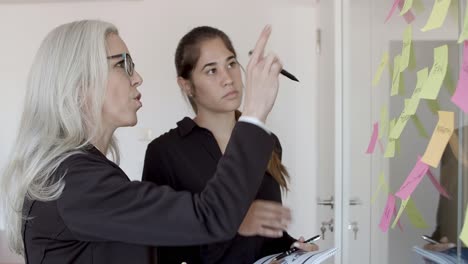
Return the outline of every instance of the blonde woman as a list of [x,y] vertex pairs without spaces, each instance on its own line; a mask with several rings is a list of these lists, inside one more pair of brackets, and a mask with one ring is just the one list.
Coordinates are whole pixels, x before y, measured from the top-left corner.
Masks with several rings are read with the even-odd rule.
[[[118,165],[118,150],[113,135],[116,128],[135,125],[138,121],[136,113],[142,106],[138,89],[143,80],[135,70],[130,52],[113,25],[99,21],[78,21],[57,27],[42,42],[30,72],[23,113],[18,135],[1,182],[2,201],[6,212],[6,224],[11,247],[29,263],[155,263],[153,246],[166,245],[187,245],[213,242],[228,239],[234,236],[261,183],[274,143],[263,124],[274,103],[278,88],[278,75],[282,67],[275,56],[263,57],[263,51],[271,31],[269,27],[265,28],[258,41],[247,71],[246,103],[243,116],[237,124],[216,172],[216,178],[199,194],[193,195],[188,192],[177,192],[168,187],[160,187],[151,183],[131,182]],[[280,222],[289,217],[286,212],[275,219]],[[111,153],[116,162],[108,160],[106,155]],[[232,205],[228,211],[223,208],[226,204]]]

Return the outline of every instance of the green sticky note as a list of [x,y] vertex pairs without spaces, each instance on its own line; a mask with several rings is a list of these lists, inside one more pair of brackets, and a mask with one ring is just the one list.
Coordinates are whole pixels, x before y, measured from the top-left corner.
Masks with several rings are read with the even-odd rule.
[[415,203],[414,202],[410,197],[409,199],[406,206],[406,213],[410,220],[410,221],[414,227],[423,229],[429,227],[426,222],[422,216],[420,212],[416,207]]
[[429,18],[426,24],[421,30],[421,31],[425,32],[434,29],[440,28],[443,24],[447,15],[450,6],[451,0],[435,0],[433,8]]
[[422,0],[414,0],[413,7],[416,12],[417,13],[419,14],[424,12],[425,10],[424,4],[423,4]]
[[417,82],[416,87],[413,92],[412,98],[416,97],[420,99],[420,95],[425,82],[427,80],[428,76],[428,69],[427,67],[417,72]]
[[397,55],[394,59],[394,63],[392,81],[391,96],[397,95],[399,93],[400,77],[400,73],[399,69],[400,65],[400,61],[401,55]]
[[417,129],[418,129],[419,135],[425,138],[429,138],[429,137],[425,128],[416,114],[412,116],[412,120]]
[[450,66],[448,64],[447,73],[444,80],[444,85],[448,92],[449,92],[450,96],[454,96],[453,95],[455,91],[455,84],[452,73]]
[[405,99],[405,107],[404,112],[409,115],[414,115],[416,112],[419,105],[420,100],[419,97],[412,97],[409,99]]
[[438,111],[440,111],[440,106],[437,99],[435,100],[426,100],[426,102],[430,110],[434,115],[438,115]]
[[389,139],[387,144],[384,156],[386,158],[393,158],[395,156],[396,140],[394,139]]
[[396,139],[400,138],[401,134],[405,127],[408,121],[411,117],[411,115],[406,114],[402,113],[398,119],[394,127],[390,133],[389,138],[392,139]]
[[400,75],[398,89],[398,95],[402,96],[405,95],[406,91],[405,84],[405,80],[404,75],[401,71]]
[[396,123],[396,119],[395,118],[393,119],[389,122],[388,133],[389,134],[390,134],[394,127]]
[[406,199],[401,201],[400,209],[399,210],[396,217],[395,218],[393,223],[391,227],[392,229],[395,228],[396,225],[405,209],[408,203],[408,200],[411,198],[409,197]]
[[402,72],[408,68],[410,60],[411,49],[412,43],[412,26],[411,24],[406,27],[406,28],[404,32],[403,41],[402,54],[400,60],[400,72]]
[[463,41],[468,39],[468,4],[465,4],[466,6],[465,14],[464,19],[464,24],[463,29],[459,37],[458,42],[459,43],[463,42]]
[[387,131],[387,127],[389,122],[388,110],[386,105],[385,105],[381,108],[380,117],[380,125],[379,134],[378,138],[381,139],[384,137]]
[[447,72],[448,60],[448,45],[444,45],[434,49],[434,63],[427,80],[424,84],[419,98],[426,99],[435,100],[437,97],[444,79]]
[[382,171],[379,175],[379,179],[378,184],[376,190],[372,196],[371,200],[371,204],[374,204],[381,190],[383,189],[386,196],[388,195],[389,190],[388,185],[385,180],[384,176],[384,172]]
[[389,58],[389,56],[388,52],[385,52],[382,57],[381,61],[377,70],[374,76],[374,78],[372,82],[372,85],[375,86],[380,82],[381,76],[385,67],[388,62]]
[[414,50],[414,46],[412,42],[411,44],[410,55],[410,59],[408,68],[412,71],[412,70],[416,69],[416,58]]
[[411,9],[413,4],[413,0],[406,0],[401,10],[400,15],[404,15],[406,13]]

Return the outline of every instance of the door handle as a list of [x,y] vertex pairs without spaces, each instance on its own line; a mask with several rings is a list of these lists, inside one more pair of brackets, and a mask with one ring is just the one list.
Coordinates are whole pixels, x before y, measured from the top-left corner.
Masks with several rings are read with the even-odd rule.
[[330,199],[323,199],[323,200],[319,198],[317,200],[317,204],[320,205],[326,206],[330,206],[332,210],[334,207],[334,198],[332,195]]

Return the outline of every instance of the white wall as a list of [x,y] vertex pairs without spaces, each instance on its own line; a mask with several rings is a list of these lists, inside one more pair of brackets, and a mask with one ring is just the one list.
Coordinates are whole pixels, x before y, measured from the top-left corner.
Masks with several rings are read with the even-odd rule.
[[[0,121],[4,128],[0,130],[0,167],[4,166],[15,137],[20,118],[27,73],[33,57],[41,41],[50,30],[57,25],[79,19],[100,19],[115,23],[129,48],[144,82],[141,88],[143,107],[139,112],[139,122],[136,127],[117,130],[122,154],[121,166],[133,180],[140,180],[144,154],[147,142],[138,139],[145,129],[151,129],[154,137],[175,126],[175,122],[191,112],[181,96],[175,81],[176,76],[173,64],[173,55],[179,38],[194,26],[207,25],[218,27],[227,33],[232,39],[241,63],[247,64],[247,53],[253,46],[262,27],[268,23],[273,24],[273,34],[270,40],[269,48],[279,54],[286,68],[300,79],[302,83],[296,84],[282,77],[281,87],[276,105],[268,121],[268,125],[281,139],[283,147],[283,161],[290,171],[293,179],[292,190],[285,201],[293,210],[295,220],[290,230],[292,234],[310,236],[316,233],[318,229],[315,223],[315,184],[317,161],[317,121],[316,68],[314,48],[316,11],[308,1],[246,1],[218,1],[212,0],[190,1],[171,1],[146,0],[142,1],[120,1],[26,4],[0,4],[0,24],[2,60],[0,64],[0,85],[2,93],[0,100]],[[14,259],[0,244],[0,261],[10,261]]]

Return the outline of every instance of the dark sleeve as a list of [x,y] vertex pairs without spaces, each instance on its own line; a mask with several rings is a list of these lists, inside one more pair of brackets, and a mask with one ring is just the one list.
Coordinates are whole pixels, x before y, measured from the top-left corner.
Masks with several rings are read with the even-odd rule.
[[66,225],[80,241],[116,241],[136,244],[165,246],[202,244],[230,239],[235,235],[242,220],[257,192],[273,148],[271,137],[261,128],[245,122],[239,122],[234,129],[225,153],[218,164],[215,175],[200,194],[192,194],[188,192],[177,192],[166,186],[158,186],[149,182],[130,182],[123,172],[93,157],[81,155],[72,156],[67,163],[67,174],[65,178],[65,187],[61,196],[57,201],[58,210]]
[[265,239],[265,242],[262,247],[262,257],[265,256],[282,252],[288,250],[295,241],[297,240],[290,236],[287,232],[283,232],[283,236],[280,238],[269,238]]
[[273,133],[271,135],[273,139],[274,143],[274,150],[278,155],[279,159],[282,160],[282,147],[280,142],[277,136]]

